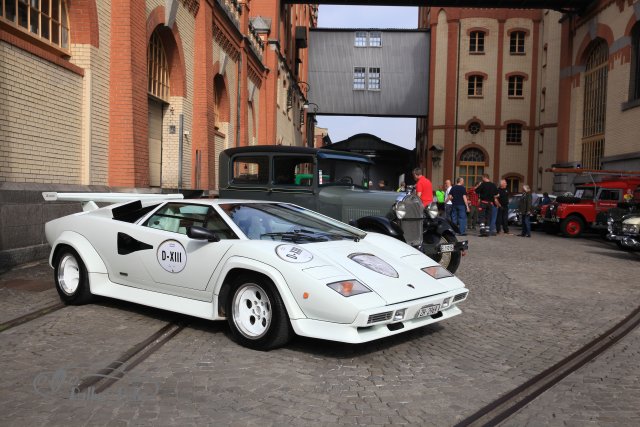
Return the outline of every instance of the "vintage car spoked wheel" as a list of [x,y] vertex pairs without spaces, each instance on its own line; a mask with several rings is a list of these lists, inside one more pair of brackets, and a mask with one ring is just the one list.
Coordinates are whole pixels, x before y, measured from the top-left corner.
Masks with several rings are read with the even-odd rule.
[[[429,256],[442,266],[454,274],[460,264],[461,256],[460,251],[453,251],[455,252],[442,253],[435,255],[431,255]],[[438,245],[449,244],[454,244],[458,242],[455,236],[449,233],[441,235]]]
[[91,296],[87,271],[82,261],[77,252],[70,248],[63,248],[60,253],[56,258],[55,265],[55,282],[58,293],[63,301],[68,304],[83,304],[89,301]]
[[227,305],[228,320],[231,331],[235,339],[242,345],[259,350],[268,350],[285,344],[289,341],[291,334],[288,317],[284,303],[272,284],[266,279],[251,275],[246,275],[238,278],[234,283]]
[[579,218],[575,216],[570,216],[562,221],[560,225],[561,230],[564,235],[568,237],[575,237],[579,236],[582,232],[584,227],[584,222]]

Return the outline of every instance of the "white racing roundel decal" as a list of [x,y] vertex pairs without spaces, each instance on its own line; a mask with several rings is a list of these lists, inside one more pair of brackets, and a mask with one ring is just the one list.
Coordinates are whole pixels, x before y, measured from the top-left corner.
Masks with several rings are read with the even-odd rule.
[[178,241],[172,240],[167,240],[158,247],[157,254],[157,259],[161,267],[165,270],[172,273],[179,273],[185,268],[187,260],[186,252],[183,246]]
[[296,263],[305,263],[310,261],[313,259],[313,255],[308,251],[304,249],[294,245],[286,244],[277,246],[276,251],[277,255],[282,259],[289,262]]

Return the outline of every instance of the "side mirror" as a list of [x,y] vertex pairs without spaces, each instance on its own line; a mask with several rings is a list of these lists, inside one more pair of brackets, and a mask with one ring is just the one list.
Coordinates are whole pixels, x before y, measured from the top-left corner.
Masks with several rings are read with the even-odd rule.
[[200,226],[191,226],[187,228],[187,237],[198,240],[206,240],[210,242],[216,242],[220,241],[219,236],[214,232],[210,230]]

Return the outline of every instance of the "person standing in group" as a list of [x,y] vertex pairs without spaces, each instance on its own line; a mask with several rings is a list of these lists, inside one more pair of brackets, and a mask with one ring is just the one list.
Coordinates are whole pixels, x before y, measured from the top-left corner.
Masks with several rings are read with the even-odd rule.
[[459,230],[459,235],[464,236],[466,235],[467,216],[467,212],[469,212],[469,203],[465,186],[464,185],[464,179],[460,177],[456,181],[456,185],[452,187],[449,192],[449,199],[452,204],[452,222],[458,226]]
[[[475,189],[475,187],[470,187],[467,191],[467,196],[469,203],[470,210],[469,212],[467,224],[471,226],[469,228],[474,230],[476,229],[476,225],[478,221],[478,211],[479,199]],[[480,184],[479,181],[476,186]]]
[[501,227],[505,235],[509,234],[508,221],[508,213],[509,193],[507,187],[507,182],[503,178],[500,182],[500,185],[498,189],[498,200],[499,206],[497,215],[496,228],[496,232],[498,235],[501,231]]
[[479,199],[479,208],[480,236],[487,236],[491,235],[489,228],[490,226],[494,202],[498,193],[496,185],[491,182],[488,174],[483,174],[481,183],[475,189]]
[[531,227],[530,218],[532,207],[532,196],[529,185],[523,184],[523,194],[520,200],[519,205],[519,210],[522,216],[522,231],[520,235],[522,237],[531,237]]
[[415,187],[417,196],[421,199],[424,207],[427,207],[433,200],[433,187],[431,181],[422,175],[422,170],[419,168],[415,168],[413,171],[413,175],[416,182],[416,186]]
[[444,211],[445,193],[441,185],[435,192],[436,194],[436,199],[438,207],[438,211],[441,213]]
[[548,205],[552,203],[552,201],[550,197],[549,196],[548,192],[544,192],[543,195],[542,202],[541,200],[541,205]]
[[398,189],[395,191],[400,192],[405,192],[406,190],[406,185],[404,181],[403,181],[401,182],[400,183]]
[[452,202],[449,197],[450,189],[451,191],[452,185],[451,180],[447,179],[444,184],[445,186],[445,203],[444,207],[445,217],[447,220],[452,221]]

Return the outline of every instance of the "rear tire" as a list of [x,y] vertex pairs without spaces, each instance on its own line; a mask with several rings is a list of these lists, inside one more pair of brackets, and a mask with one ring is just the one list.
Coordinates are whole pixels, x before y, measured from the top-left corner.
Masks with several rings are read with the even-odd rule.
[[228,322],[232,335],[236,342],[248,348],[264,351],[269,350],[285,345],[293,336],[286,308],[276,288],[269,280],[255,274],[243,274],[236,279],[231,286],[229,297],[226,302],[226,310]]
[[74,305],[80,305],[85,304],[91,301],[92,297],[90,290],[88,275],[86,268],[80,257],[75,250],[70,247],[63,247],[55,258],[54,277],[56,289],[61,299],[65,304]]
[[561,221],[560,227],[562,234],[567,237],[574,238],[580,236],[584,230],[584,223],[582,219],[576,216],[570,216]]

